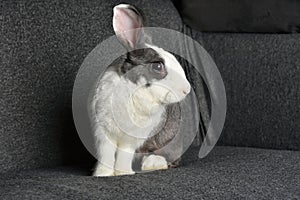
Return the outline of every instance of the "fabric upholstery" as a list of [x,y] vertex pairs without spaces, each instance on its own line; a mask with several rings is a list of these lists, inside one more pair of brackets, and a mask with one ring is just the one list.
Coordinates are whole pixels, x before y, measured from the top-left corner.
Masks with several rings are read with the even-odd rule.
[[240,1],[232,0],[225,0],[221,1],[217,0],[173,0],[177,6],[184,22],[188,25],[195,29],[206,32],[231,32],[274,33],[300,33],[300,2],[293,0],[238,0]]
[[6,200],[15,199],[90,199],[198,199],[300,199],[300,194],[299,189],[300,183],[299,164],[300,152],[230,147],[216,147],[209,156],[201,160],[197,159],[198,148],[189,150],[191,151],[184,158],[183,166],[179,168],[129,176],[98,178],[89,176],[90,174],[89,167],[70,166],[47,169],[34,170],[11,174],[7,173],[0,178],[0,199]]
[[227,113],[225,127],[219,141],[220,145],[246,146],[278,149],[283,149],[300,150],[300,119],[299,115],[300,105],[300,34],[255,34],[201,33],[191,29],[191,35],[202,44],[215,61],[222,76],[224,82],[227,95]]
[[[27,168],[56,165],[82,159],[89,156],[81,144],[73,124],[71,109],[71,97],[73,84],[77,71],[86,55],[99,43],[113,34],[111,22],[113,6],[121,2],[117,0],[111,1],[98,0],[90,1],[55,1],[5,1],[1,2],[1,56],[0,77],[1,81],[0,88],[0,124],[0,171],[6,171]],[[172,3],[166,0],[145,1],[128,1],[127,3],[133,3],[142,9],[147,17],[149,26],[160,26],[180,30],[182,22]]]
[[[55,1],[4,1],[1,5],[3,9],[0,18],[2,29],[1,37],[0,98],[0,199],[160,199],[164,198],[185,199],[300,199],[299,151],[273,150],[235,147],[216,147],[209,156],[201,160],[197,159],[198,148],[191,148],[184,156],[181,168],[159,171],[131,176],[96,178],[90,176],[94,161],[84,148],[78,137],[72,121],[71,104],[72,87],[76,73],[86,55],[99,43],[113,34],[111,26],[112,7],[121,1]],[[224,145],[234,145],[299,150],[300,145],[299,130],[299,68],[300,64],[299,35],[217,34],[202,34],[193,30],[188,30],[189,34],[201,42],[214,58],[221,72],[227,89],[228,113],[224,131],[219,144]],[[150,25],[170,28],[182,31],[182,21],[170,1],[154,0],[150,1],[144,0],[138,1],[128,0],[143,9]],[[73,164],[77,162],[87,163],[85,166]]]

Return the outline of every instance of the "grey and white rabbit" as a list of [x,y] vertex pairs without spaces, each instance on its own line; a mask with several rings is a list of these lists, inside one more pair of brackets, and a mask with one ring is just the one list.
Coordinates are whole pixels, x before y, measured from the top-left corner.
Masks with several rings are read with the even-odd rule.
[[[110,176],[130,174],[134,174],[132,167],[132,162],[136,152],[154,152],[170,141],[174,137],[175,129],[179,123],[171,119],[180,120],[178,102],[184,99],[189,92],[191,87],[180,64],[172,54],[150,43],[143,34],[142,28],[144,23],[143,17],[136,7],[126,4],[121,4],[113,7],[113,27],[119,41],[129,50],[127,54],[122,56],[111,64],[97,82],[90,104],[90,117],[92,122],[96,144],[98,160],[93,175],[96,176]],[[149,170],[164,169],[168,168],[168,162],[164,156],[154,154],[143,158],[141,170]]]

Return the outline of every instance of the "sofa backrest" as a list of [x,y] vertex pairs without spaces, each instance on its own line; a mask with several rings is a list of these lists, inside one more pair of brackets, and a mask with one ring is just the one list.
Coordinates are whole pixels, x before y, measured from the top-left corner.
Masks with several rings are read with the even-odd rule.
[[300,34],[248,34],[210,33],[200,34],[194,37],[202,39],[204,46],[214,59],[221,73],[225,85],[227,97],[227,115],[224,129],[218,144],[222,145],[245,146],[277,149],[300,150],[300,41]]

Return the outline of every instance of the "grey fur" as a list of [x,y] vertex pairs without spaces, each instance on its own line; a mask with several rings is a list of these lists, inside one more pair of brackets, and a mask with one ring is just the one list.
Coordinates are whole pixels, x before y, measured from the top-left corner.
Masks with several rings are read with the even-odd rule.
[[126,55],[122,56],[112,63],[110,67],[114,68],[119,74],[120,76],[124,76],[129,80],[136,84],[141,78],[141,77],[145,78],[145,79],[147,83],[147,87],[151,85],[152,81],[157,80],[163,79],[167,74],[166,70],[163,71],[163,73],[158,73],[154,72],[151,68],[153,64],[162,63],[164,66],[164,59],[160,57],[160,56],[156,51],[151,48],[146,48],[142,49],[138,49],[127,53]]
[[[164,148],[178,133],[181,121],[181,112],[179,103],[174,103],[176,104],[171,104],[166,107],[166,111],[164,115],[160,124],[156,128],[151,135],[144,143],[136,152],[139,153],[151,153],[165,157],[169,164],[169,167],[178,167],[180,159],[173,158],[173,155],[181,155],[182,147],[182,143],[178,142],[178,146],[176,146],[176,149],[168,149],[167,152]],[[137,157],[137,160],[140,160],[142,158]]]

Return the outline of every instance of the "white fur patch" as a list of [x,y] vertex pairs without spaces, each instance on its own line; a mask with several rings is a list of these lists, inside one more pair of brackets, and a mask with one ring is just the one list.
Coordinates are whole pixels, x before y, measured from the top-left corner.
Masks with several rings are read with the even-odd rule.
[[168,165],[166,159],[164,157],[156,155],[151,155],[144,158],[142,162],[142,169],[143,171],[154,170],[168,169]]
[[147,46],[153,49],[164,59],[165,65],[166,68],[168,73],[166,77],[154,83],[155,84],[159,86],[155,88],[158,92],[160,89],[160,93],[164,94],[168,93],[165,97],[165,102],[168,103],[173,103],[178,102],[184,99],[186,95],[190,92],[191,87],[185,75],[184,71],[182,67],[176,58],[170,53],[166,51],[161,48],[147,44],[146,46]]
[[93,173],[93,176],[100,177],[110,176],[114,176],[114,169],[111,168],[104,165],[100,165],[102,164],[98,165],[97,165]]

